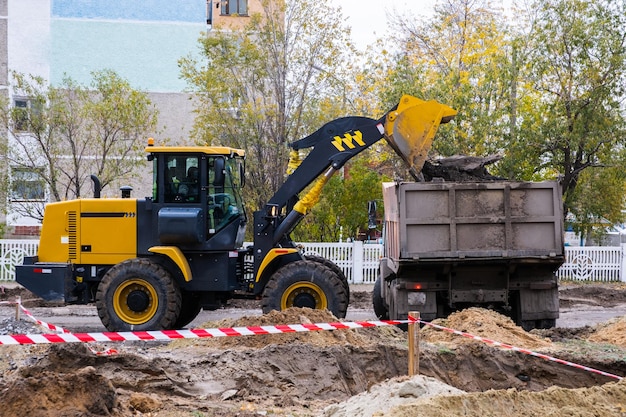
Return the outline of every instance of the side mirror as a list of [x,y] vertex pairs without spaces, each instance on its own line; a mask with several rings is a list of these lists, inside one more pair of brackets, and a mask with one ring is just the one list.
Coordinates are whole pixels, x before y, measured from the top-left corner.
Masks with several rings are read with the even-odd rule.
[[239,165],[239,172],[241,184],[241,188],[243,188],[245,185],[245,166],[243,162],[240,164]]
[[225,158],[216,158],[214,166],[214,180],[213,185],[217,187],[223,187],[225,183]]

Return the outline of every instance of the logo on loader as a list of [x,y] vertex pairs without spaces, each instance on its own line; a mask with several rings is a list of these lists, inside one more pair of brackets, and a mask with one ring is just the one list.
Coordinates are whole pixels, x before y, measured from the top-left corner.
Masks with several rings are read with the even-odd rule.
[[363,142],[362,135],[361,131],[356,130],[353,134],[345,133],[343,137],[335,136],[331,142],[338,150],[342,152],[346,150],[345,147],[352,149],[356,148],[354,142],[360,146],[365,146],[365,143]]

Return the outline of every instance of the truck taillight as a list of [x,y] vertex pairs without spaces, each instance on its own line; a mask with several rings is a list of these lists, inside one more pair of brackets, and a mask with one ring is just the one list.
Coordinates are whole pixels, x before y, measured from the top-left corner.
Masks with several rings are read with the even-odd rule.
[[52,273],[52,269],[44,268],[34,268],[33,271],[34,273],[43,274],[50,274]]

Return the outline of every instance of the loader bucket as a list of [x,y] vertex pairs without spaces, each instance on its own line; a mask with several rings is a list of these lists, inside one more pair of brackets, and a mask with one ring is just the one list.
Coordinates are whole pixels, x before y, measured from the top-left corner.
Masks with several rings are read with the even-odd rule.
[[434,100],[426,101],[407,95],[401,98],[396,110],[390,111],[387,115],[384,134],[387,141],[395,151],[408,165],[410,173],[417,182],[420,178],[420,173],[440,124],[449,122],[458,112],[447,105],[441,104]]

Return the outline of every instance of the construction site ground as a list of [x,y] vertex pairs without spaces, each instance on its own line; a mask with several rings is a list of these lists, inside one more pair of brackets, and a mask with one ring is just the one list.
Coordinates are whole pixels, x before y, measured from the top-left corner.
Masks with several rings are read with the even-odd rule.
[[[571,366],[425,327],[420,331],[419,376],[408,377],[407,332],[393,327],[205,339],[188,339],[165,342],[116,342],[85,344],[78,343],[0,346],[0,416],[50,417],[55,416],[141,416],[164,417],[255,416],[322,416],[326,417],[387,416],[626,416],[626,382]],[[473,308],[458,312],[437,324],[621,376],[626,374],[626,284],[568,284],[560,288],[561,309],[569,318],[567,322],[559,320],[555,329],[525,332],[506,317],[489,310]],[[210,321],[192,324],[202,328],[332,322],[339,321],[325,310],[293,309],[261,316],[257,301],[233,301],[229,307],[214,313]],[[16,320],[15,307],[3,306],[0,310],[0,334],[50,332],[22,315]],[[71,312],[71,308],[47,305],[20,288],[1,288],[0,301],[13,301],[18,294],[35,317],[55,309]],[[372,315],[370,288],[353,288],[349,311]],[[96,314],[69,331],[94,331]],[[95,355],[92,350],[102,351],[115,348],[117,355]],[[93,305],[80,308],[96,311]]]

